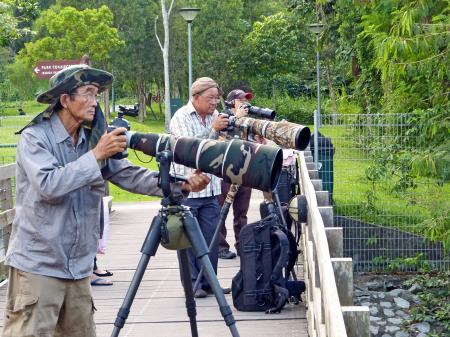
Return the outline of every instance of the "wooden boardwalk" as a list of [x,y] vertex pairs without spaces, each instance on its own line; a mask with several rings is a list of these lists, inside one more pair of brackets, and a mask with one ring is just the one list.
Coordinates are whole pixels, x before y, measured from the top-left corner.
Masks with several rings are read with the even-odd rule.
[[[95,316],[98,337],[110,336],[118,310],[121,305],[141,255],[140,250],[152,219],[160,207],[159,202],[127,203],[113,203],[113,209],[107,254],[99,257],[99,266],[106,268],[114,273],[112,286],[99,286],[93,287],[94,302],[97,309]],[[191,336],[189,321],[186,312],[183,289],[180,282],[178,263],[176,252],[167,250],[160,246],[155,257],[151,259],[132,306],[130,315],[119,336],[138,337],[142,336],[163,337],[172,337]],[[249,313],[236,311],[232,304],[231,294],[225,296],[232,310],[240,336],[245,337],[307,337],[306,311],[303,304],[297,305],[287,304],[281,314],[267,315],[263,313]],[[221,316],[214,295],[206,298],[196,300],[199,337],[229,336],[231,335]],[[231,280],[239,268],[239,257],[232,260],[219,260],[218,277],[222,286],[231,286]],[[259,204],[261,199],[257,191],[252,199],[248,222],[258,219]],[[0,292],[0,324],[2,326],[6,287],[1,287]],[[231,209],[227,223],[229,244],[234,243],[231,216]],[[299,276],[302,272],[302,268],[298,265],[297,270]]]

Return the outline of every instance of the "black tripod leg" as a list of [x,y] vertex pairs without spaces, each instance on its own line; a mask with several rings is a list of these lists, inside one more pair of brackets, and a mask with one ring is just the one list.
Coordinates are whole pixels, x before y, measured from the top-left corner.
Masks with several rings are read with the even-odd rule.
[[185,232],[189,239],[196,256],[200,261],[204,270],[205,274],[218,302],[221,313],[227,326],[228,326],[233,337],[238,337],[240,336],[235,324],[235,320],[232,314],[232,311],[227,302],[224,295],[208,255],[208,248],[205,240],[200,230],[200,228],[196,218],[192,216],[191,211],[184,211],[183,221]]
[[120,329],[122,329],[129,314],[131,306],[143,277],[151,256],[155,255],[161,239],[161,226],[164,221],[160,215],[158,215],[153,220],[145,240],[141,249],[142,255],[122,305],[118,313],[114,324],[114,328],[111,337],[115,337],[119,336]]
[[[238,190],[239,185],[231,184],[229,191],[220,212],[219,217],[218,225],[217,225],[212,239],[210,244],[209,249],[214,246],[218,239],[222,228],[225,226],[226,219],[228,215],[230,207]],[[204,272],[203,266],[202,266],[198,275],[193,289],[194,293],[198,288]]]
[[192,337],[198,337],[197,323],[196,318],[196,303],[194,297],[194,293],[192,287],[192,283],[187,252],[187,248],[179,251],[181,276],[185,294],[186,302],[187,313],[190,320],[191,332]]

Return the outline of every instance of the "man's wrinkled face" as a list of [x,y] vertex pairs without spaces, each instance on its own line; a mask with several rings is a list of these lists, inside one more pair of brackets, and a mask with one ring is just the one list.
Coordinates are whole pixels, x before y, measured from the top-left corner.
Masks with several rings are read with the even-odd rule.
[[212,114],[215,110],[217,106],[217,103],[219,99],[219,92],[217,88],[211,88],[193,96],[193,104],[197,112],[200,116],[204,116]]
[[91,122],[94,118],[95,113],[95,109],[97,105],[97,100],[98,88],[93,85],[80,86],[82,87],[77,88],[75,92],[68,94],[63,94],[69,96],[69,99],[65,99],[63,106],[72,114],[73,118],[80,122]]

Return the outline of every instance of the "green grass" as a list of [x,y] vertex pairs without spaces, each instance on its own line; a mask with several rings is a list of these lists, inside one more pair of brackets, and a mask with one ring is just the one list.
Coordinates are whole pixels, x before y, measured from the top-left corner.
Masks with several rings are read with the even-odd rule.
[[[426,177],[416,179],[417,188],[400,193],[396,193],[391,190],[395,179],[389,178],[373,185],[366,177],[366,171],[372,160],[371,155],[363,152],[355,145],[350,136],[350,130],[343,127],[335,126],[321,128],[320,132],[326,136],[331,137],[335,150],[334,159],[334,191],[333,196],[336,214],[355,217],[365,221],[418,233],[422,230],[415,225],[433,217],[439,209],[443,212],[450,210],[450,183],[445,183],[440,186]],[[375,197],[372,203],[370,197]]]
[[[18,116],[17,107],[17,103],[7,103],[3,105],[3,115],[9,118],[0,119],[1,123],[0,132],[0,144],[16,144],[20,136],[13,134],[17,131],[31,120],[33,116],[45,109],[45,105],[31,101],[23,103],[23,108],[26,113],[24,118]],[[139,122],[136,117],[124,116],[131,123],[131,130],[146,133],[164,133],[164,121],[161,115],[156,112],[159,110],[157,106],[152,107],[160,119],[154,120],[150,113],[143,123]],[[115,202],[132,202],[154,200],[158,200],[159,198],[135,194],[125,191],[110,183],[110,193],[113,197]],[[129,159],[133,164],[145,167],[154,170],[158,170],[156,160],[140,152],[138,154],[133,150],[129,150]],[[11,163],[15,161],[16,147],[0,147],[0,165]],[[122,104],[131,105],[129,100],[124,100],[115,104]],[[111,113],[111,119],[116,118],[116,113]]]

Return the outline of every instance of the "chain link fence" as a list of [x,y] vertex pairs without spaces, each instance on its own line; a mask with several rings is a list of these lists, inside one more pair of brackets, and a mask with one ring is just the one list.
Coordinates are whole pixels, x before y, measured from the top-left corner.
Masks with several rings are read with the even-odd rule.
[[[410,271],[422,268],[437,269],[448,269],[450,265],[450,255],[444,251],[442,242],[426,239],[424,233],[432,226],[449,226],[450,194],[450,185],[448,180],[420,176],[412,173],[409,154],[415,147],[415,139],[412,131],[414,127],[415,116],[410,114],[334,114],[322,116],[319,131],[323,137],[319,139],[319,166],[324,188],[330,191],[334,212],[334,226],[344,227],[344,245],[345,255],[353,258],[355,271],[378,271],[395,270]],[[442,175],[448,177],[448,171]]]

